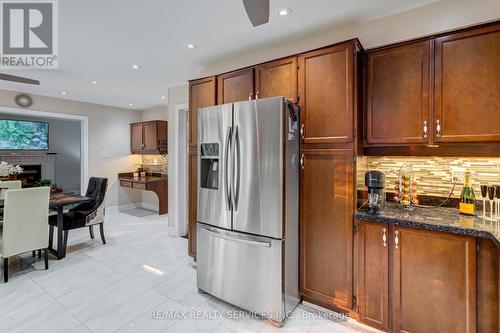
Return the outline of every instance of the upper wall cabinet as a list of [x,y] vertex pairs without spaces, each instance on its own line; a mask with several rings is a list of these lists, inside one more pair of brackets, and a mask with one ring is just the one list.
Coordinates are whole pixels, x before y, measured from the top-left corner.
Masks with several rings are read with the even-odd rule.
[[302,54],[299,58],[299,101],[301,108],[302,133],[303,143],[349,143],[353,141],[353,120],[354,100],[353,96],[354,82],[354,42],[350,41],[330,47]]
[[283,96],[291,100],[296,100],[297,90],[297,57],[289,57],[291,58],[282,59],[263,64],[255,67],[255,92],[256,98],[266,98],[279,96]]
[[443,142],[500,141],[500,25],[498,24],[439,37],[435,41],[435,102],[436,142]]
[[248,100],[254,98],[254,72],[253,68],[250,68],[224,74],[217,77],[217,85],[218,93],[217,104],[224,104]]
[[167,122],[159,120],[144,122],[130,124],[131,132],[131,154],[167,154]]
[[198,109],[204,107],[216,105],[216,80],[214,76],[206,78],[195,80],[189,82],[189,143],[193,145],[197,144],[197,129],[198,131],[197,121]]
[[417,144],[428,143],[430,136],[430,94],[431,82],[430,78],[431,46],[430,40],[369,52],[366,59],[367,69],[367,92],[366,115],[367,124],[366,129],[366,140],[368,144],[405,144],[412,143]]

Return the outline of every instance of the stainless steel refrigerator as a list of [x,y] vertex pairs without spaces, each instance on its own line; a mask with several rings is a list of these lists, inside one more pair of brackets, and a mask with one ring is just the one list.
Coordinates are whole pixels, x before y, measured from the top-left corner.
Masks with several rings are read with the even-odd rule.
[[300,301],[298,288],[299,200],[299,149],[298,108],[282,97],[277,97],[202,108],[198,112],[198,131],[200,143],[198,155],[197,276],[197,285],[199,289],[239,307],[256,313],[271,320],[276,324],[281,324]]

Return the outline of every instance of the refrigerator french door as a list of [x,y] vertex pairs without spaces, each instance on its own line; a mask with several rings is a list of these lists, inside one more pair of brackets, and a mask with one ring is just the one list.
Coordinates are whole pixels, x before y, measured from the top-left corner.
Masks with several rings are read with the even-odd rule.
[[198,115],[198,127],[200,141],[198,167],[198,208],[197,247],[198,251],[197,278],[198,288],[237,306],[257,313],[280,324],[298,303],[298,207],[299,155],[298,110],[282,97],[230,104],[200,109]]

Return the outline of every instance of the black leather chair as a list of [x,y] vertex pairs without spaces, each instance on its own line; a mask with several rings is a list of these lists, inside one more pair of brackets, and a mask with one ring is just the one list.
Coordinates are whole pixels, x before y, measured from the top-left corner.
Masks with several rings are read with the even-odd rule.
[[[64,213],[63,226],[64,235],[63,240],[64,249],[66,251],[68,235],[69,230],[86,227],[89,227],[90,237],[94,240],[93,225],[100,225],[100,233],[103,244],[106,244],[103,227],[105,212],[104,203],[108,180],[107,178],[90,177],[87,191],[85,196],[92,198],[92,201],[80,204],[72,208],[66,213]],[[57,224],[57,215],[53,215],[49,217],[49,222],[50,228],[49,233],[51,236],[49,239],[49,248],[52,248],[52,243],[54,228]]]

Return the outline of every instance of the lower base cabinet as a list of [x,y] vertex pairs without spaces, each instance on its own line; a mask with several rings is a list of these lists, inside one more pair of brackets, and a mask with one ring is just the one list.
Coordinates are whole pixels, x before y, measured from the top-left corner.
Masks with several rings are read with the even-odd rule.
[[358,303],[359,319],[362,322],[372,327],[386,331],[389,329],[389,238],[389,232],[387,224],[364,222],[359,224],[358,243],[358,295],[357,299]]
[[400,333],[425,333],[429,332],[452,333],[475,333],[477,329],[476,312],[477,308],[476,277],[476,239],[471,237],[431,231],[399,227],[390,227],[386,225],[360,221],[358,237],[358,300],[360,321],[378,329]]

